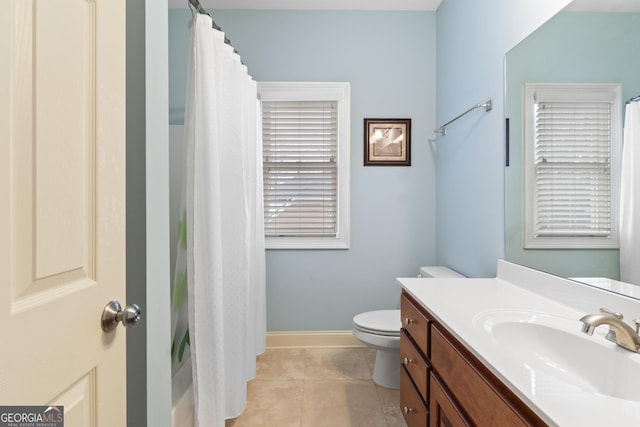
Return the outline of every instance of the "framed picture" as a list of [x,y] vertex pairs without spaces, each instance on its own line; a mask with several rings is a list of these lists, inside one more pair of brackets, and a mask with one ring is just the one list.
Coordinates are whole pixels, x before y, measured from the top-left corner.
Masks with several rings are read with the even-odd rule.
[[411,119],[380,119],[364,118],[364,166],[411,166]]

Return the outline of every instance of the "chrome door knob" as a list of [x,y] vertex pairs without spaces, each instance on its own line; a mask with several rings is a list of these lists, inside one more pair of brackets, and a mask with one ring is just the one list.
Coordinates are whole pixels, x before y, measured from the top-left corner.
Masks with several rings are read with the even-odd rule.
[[101,327],[104,332],[109,332],[115,329],[120,321],[125,328],[130,328],[136,325],[139,321],[141,317],[141,311],[138,305],[134,304],[128,305],[123,311],[120,304],[116,299],[107,304],[103,310],[101,320]]

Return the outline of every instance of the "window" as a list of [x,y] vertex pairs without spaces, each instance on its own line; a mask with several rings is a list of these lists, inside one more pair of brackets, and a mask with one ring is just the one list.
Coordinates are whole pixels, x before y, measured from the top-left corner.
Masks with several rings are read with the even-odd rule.
[[258,88],[262,109],[264,214],[266,248],[271,249],[345,249],[349,247],[349,163],[350,141],[350,83],[319,83],[259,82]]
[[618,248],[618,213],[619,157],[621,142],[621,93],[619,84],[529,84],[525,85],[524,129],[525,151],[525,169],[524,233],[525,248]]

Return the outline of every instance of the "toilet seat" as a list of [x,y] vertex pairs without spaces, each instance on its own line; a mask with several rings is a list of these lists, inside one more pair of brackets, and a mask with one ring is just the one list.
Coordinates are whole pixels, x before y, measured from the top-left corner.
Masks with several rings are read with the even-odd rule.
[[353,317],[353,322],[354,328],[367,333],[377,335],[393,337],[399,337],[401,327],[400,310],[380,310],[361,313]]

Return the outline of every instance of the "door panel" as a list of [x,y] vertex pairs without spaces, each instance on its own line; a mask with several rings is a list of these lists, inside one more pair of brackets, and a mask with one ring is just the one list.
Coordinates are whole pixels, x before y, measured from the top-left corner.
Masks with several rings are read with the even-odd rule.
[[95,420],[96,416],[95,411],[96,371],[93,370],[73,384],[52,400],[58,404],[64,407],[64,415],[65,425],[82,426],[92,426],[96,425]]
[[0,405],[64,405],[66,426],[125,425],[125,331],[122,327],[104,334],[99,326],[102,309],[113,298],[125,303],[125,157],[124,121],[125,107],[125,29],[123,0],[12,0],[0,4],[0,170],[0,340],[9,344],[0,355]]

